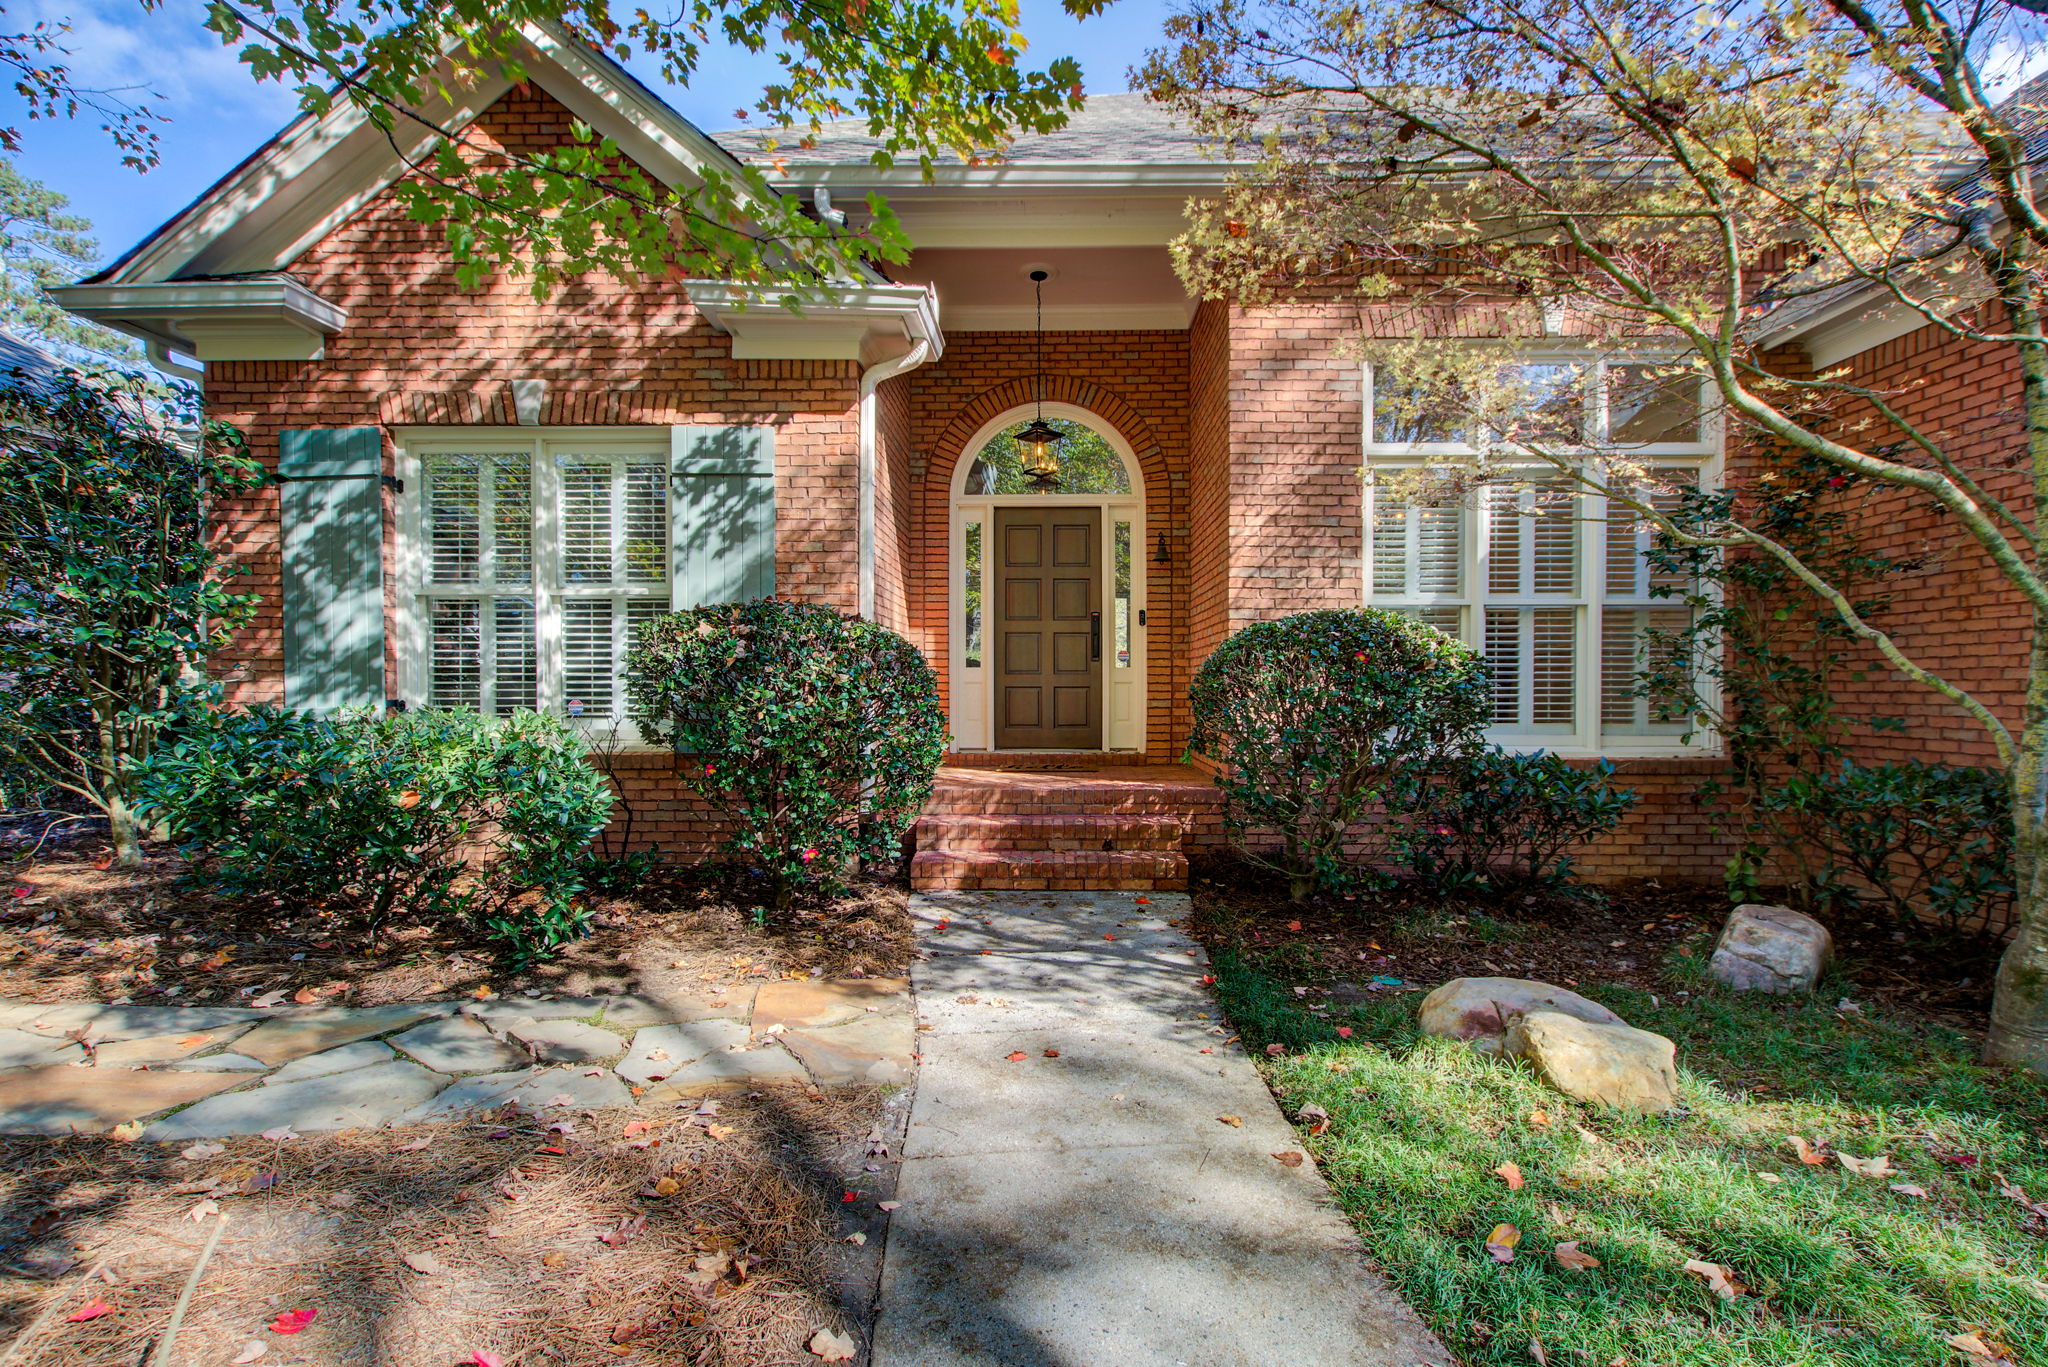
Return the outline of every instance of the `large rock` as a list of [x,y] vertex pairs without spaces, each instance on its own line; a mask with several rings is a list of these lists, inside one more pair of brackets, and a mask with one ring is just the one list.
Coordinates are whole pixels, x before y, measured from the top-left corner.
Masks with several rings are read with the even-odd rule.
[[1513,1018],[1505,1038],[1505,1053],[1526,1060],[1549,1086],[1574,1099],[1615,1108],[1660,1113],[1677,1105],[1675,1047],[1670,1039],[1617,1022],[1596,1024],[1556,1010],[1538,1010]]
[[1735,908],[1725,923],[1709,963],[1709,975],[1736,990],[1786,994],[1812,991],[1832,956],[1832,938],[1827,928],[1811,917],[1780,905],[1746,904]]
[[1510,1023],[1516,1015],[1537,1011],[1555,1011],[1593,1024],[1624,1024],[1621,1018],[1607,1008],[1572,991],[1537,981],[1502,977],[1475,977],[1450,980],[1427,995],[1420,1005],[1420,1025],[1425,1033],[1476,1042],[1485,1049],[1498,1049]]

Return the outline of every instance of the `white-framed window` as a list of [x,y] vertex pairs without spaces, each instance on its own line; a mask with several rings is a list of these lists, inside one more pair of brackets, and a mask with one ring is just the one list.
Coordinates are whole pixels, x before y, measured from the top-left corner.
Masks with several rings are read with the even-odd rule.
[[536,433],[406,434],[400,439],[405,503],[400,665],[409,700],[502,715],[523,707],[549,711],[597,725],[624,718],[627,708],[624,671],[628,647],[638,626],[671,610],[671,439],[665,429],[547,429]]
[[1684,487],[1712,487],[1718,477],[1719,433],[1696,392],[1659,380],[1654,363],[1532,360],[1523,373],[1532,424],[1549,446],[1581,451],[1594,491],[1530,456],[1521,464],[1491,460],[1496,477],[1476,490],[1436,501],[1396,487],[1392,475],[1472,451],[1453,421],[1412,404],[1374,406],[1374,393],[1397,382],[1366,367],[1365,601],[1412,615],[1468,642],[1486,657],[1493,673],[1493,740],[1509,748],[1606,755],[1700,753],[1714,743],[1685,711],[1636,694],[1638,672],[1652,641],[1690,626],[1689,584],[1670,579],[1649,563],[1652,532],[1636,514],[1594,490],[1617,487],[1632,471],[1649,473],[1652,504],[1673,505]]

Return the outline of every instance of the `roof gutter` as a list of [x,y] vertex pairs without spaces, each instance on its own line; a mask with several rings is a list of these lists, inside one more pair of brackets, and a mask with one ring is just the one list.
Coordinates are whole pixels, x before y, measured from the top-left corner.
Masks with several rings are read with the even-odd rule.
[[873,622],[875,613],[878,544],[876,506],[878,472],[878,388],[881,383],[923,365],[934,356],[930,338],[918,338],[905,354],[865,368],[859,381],[858,424],[858,566],[857,609],[861,617]]

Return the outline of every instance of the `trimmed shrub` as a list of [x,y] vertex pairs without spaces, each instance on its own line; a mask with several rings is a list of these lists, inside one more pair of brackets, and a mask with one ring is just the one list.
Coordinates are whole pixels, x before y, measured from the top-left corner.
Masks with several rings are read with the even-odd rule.
[[1315,611],[1248,626],[1226,639],[1205,661],[1192,684],[1193,728],[1190,747],[1220,762],[1228,831],[1248,860],[1287,875],[1291,896],[1300,901],[1319,889],[1346,890],[1369,885],[1376,879],[1369,863],[1346,854],[1347,835],[1393,793],[1398,775],[1436,768],[1471,746],[1489,711],[1487,674],[1476,653],[1467,645],[1419,621],[1380,609]]
[[562,720],[528,711],[499,720],[450,709],[326,718],[261,706],[244,712],[196,712],[186,715],[175,740],[158,747],[137,776],[146,807],[183,844],[199,876],[227,892],[318,904],[375,932],[392,915],[462,916],[521,962],[545,956],[586,931],[588,912],[581,904],[587,846],[610,815],[610,785],[587,763],[583,740]]
[[1440,771],[1405,776],[1390,804],[1404,824],[1392,835],[1393,856],[1434,892],[1449,893],[1561,890],[1572,881],[1573,861],[1566,849],[1611,832],[1636,803],[1636,793],[1612,788],[1613,765],[1603,761],[1588,767],[1575,766],[1548,752],[1520,754],[1485,745],[1456,756]]
[[891,630],[825,607],[768,599],[700,607],[643,625],[628,660],[634,718],[648,738],[674,747],[682,758],[682,782],[728,820],[728,851],[763,870],[775,885],[778,906],[786,906],[797,889],[837,889],[854,858],[891,856],[928,797],[948,737],[934,674],[917,649]]
[[1878,907],[1902,921],[1926,918],[1953,932],[1999,937],[2011,929],[2015,886],[2009,788],[2004,775],[1989,769],[1904,762],[1864,766],[1845,761],[1818,773],[1793,773],[1759,795],[1769,814],[1800,833],[1819,856],[1809,873],[1809,892],[1821,905]]

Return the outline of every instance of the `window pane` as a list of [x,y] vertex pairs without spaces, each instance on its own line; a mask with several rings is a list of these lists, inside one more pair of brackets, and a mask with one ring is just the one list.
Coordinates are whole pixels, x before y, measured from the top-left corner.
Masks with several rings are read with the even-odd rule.
[[1500,417],[1502,436],[1527,445],[1582,445],[1585,411],[1582,372],[1572,365],[1532,363],[1508,368],[1501,376],[1508,393],[1507,411]]
[[491,484],[492,517],[491,578],[494,583],[508,585],[531,583],[533,534],[532,465],[530,458],[525,455],[494,457]]
[[1493,717],[1495,725],[1519,731],[1559,734],[1570,733],[1575,723],[1576,648],[1576,610],[1568,608],[1486,608],[1482,649],[1492,673]]
[[1646,364],[1618,364],[1607,367],[1608,440],[1619,445],[1639,445],[1655,443],[1699,443],[1701,426],[1699,377],[1689,373]]
[[[1605,591],[1609,597],[1645,598],[1657,587],[1682,592],[1690,587],[1684,575],[1653,568],[1646,556],[1656,540],[1653,524],[1619,503],[1609,501],[1605,534]],[[1681,501],[1684,488],[1697,484],[1697,471],[1664,469],[1654,472],[1661,487],[1651,490],[1647,499],[1651,508],[1664,513],[1675,511]]]
[[1462,589],[1463,509],[1457,505],[1413,506],[1382,494],[1376,498],[1373,532],[1373,591],[1376,596],[1457,595]]
[[613,582],[613,552],[612,463],[564,457],[560,471],[560,520],[562,540],[562,575],[564,584],[603,584]]
[[980,668],[982,662],[982,525],[979,521],[969,523],[965,530],[965,582],[964,663],[967,668]]
[[533,709],[537,702],[537,658],[534,609],[531,599],[499,598],[491,601],[491,611],[494,695],[491,710],[498,715],[506,715],[517,709]]
[[1488,486],[1487,495],[1490,523],[1488,535],[1487,589],[1490,593],[1506,596],[1533,595],[1575,596],[1578,584],[1576,499],[1562,484],[1549,482],[1532,486]]
[[1118,668],[1130,668],[1132,660],[1131,628],[1132,624],[1132,523],[1119,519],[1114,525],[1115,589],[1113,603],[1114,665]]
[[623,557],[629,582],[659,584],[669,581],[669,464],[663,460],[630,460],[624,469],[625,521]]
[[482,603],[477,600],[441,600],[431,604],[431,703],[437,707],[478,709],[482,703]]
[[477,460],[473,457],[453,455],[430,458],[427,471],[428,501],[426,520],[431,579],[438,583],[475,583],[481,578],[483,554],[481,508],[482,493]]
[[1084,424],[1061,418],[1050,418],[1047,423],[1066,436],[1054,449],[1059,471],[1052,488],[1044,488],[1023,472],[1021,447],[1015,436],[1030,424],[1020,423],[990,440],[977,455],[966,482],[967,495],[1006,495],[1037,493],[1084,494],[1130,494],[1130,478],[1120,455],[1104,436]]
[[613,603],[608,599],[569,599],[562,604],[563,682],[564,711],[571,717],[610,717],[613,705]]
[[1463,608],[1455,607],[1407,607],[1392,609],[1402,615],[1413,618],[1446,634],[1455,637],[1461,636]]
[[[1690,729],[1681,686],[1687,669],[1682,635],[1692,623],[1689,607],[1609,608],[1603,616],[1601,651],[1601,722],[1604,733],[1635,735],[1674,735]],[[1636,696],[1639,680],[1646,670],[1653,690],[1648,696]],[[1670,685],[1656,689],[1660,677]]]
[[1373,440],[1382,444],[1441,443],[1463,443],[1468,439],[1467,400],[1456,389],[1441,384],[1432,386],[1409,381],[1389,370],[1376,367],[1373,373]]

